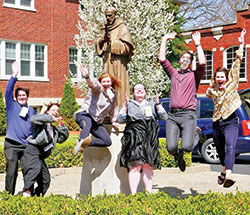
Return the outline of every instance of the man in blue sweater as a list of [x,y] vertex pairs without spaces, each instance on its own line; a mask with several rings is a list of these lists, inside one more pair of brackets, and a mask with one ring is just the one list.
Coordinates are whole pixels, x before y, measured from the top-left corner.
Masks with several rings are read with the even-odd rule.
[[18,175],[18,161],[20,160],[22,166],[23,164],[23,153],[28,143],[25,139],[32,134],[32,125],[30,121],[31,116],[35,114],[34,108],[29,107],[27,103],[29,95],[29,89],[20,87],[15,90],[15,96],[16,100],[13,99],[13,92],[15,84],[17,80],[17,76],[19,72],[19,66],[17,62],[12,63],[12,75],[10,79],[6,88],[5,94],[5,98],[7,115],[7,124],[6,135],[4,145],[4,151],[6,159],[6,168],[5,189],[13,195],[15,191],[16,180]]

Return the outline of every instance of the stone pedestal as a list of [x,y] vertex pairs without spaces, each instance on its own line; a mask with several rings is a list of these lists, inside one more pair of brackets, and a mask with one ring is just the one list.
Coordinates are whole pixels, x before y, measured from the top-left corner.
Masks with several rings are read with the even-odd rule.
[[[81,181],[80,190],[80,195],[89,195],[91,191],[93,196],[104,193],[111,194],[125,193],[126,195],[130,194],[128,179],[128,173],[126,168],[120,167],[120,163],[121,139],[126,124],[120,124],[119,131],[114,129],[110,124],[105,126],[109,132],[111,137],[112,143],[111,147],[87,147],[84,153]],[[138,192],[143,191],[143,185],[142,180],[138,187]]]

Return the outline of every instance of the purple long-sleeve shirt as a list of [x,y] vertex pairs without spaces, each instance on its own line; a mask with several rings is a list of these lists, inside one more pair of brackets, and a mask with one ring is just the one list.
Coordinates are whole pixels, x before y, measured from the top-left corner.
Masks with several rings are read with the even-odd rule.
[[205,71],[205,67],[200,65],[198,65],[196,70],[192,71],[193,70],[188,70],[188,71],[184,73],[180,73],[177,69],[173,68],[169,61],[164,59],[161,63],[161,64],[164,70],[167,74],[171,81],[170,107],[171,108],[175,108],[188,109],[195,110],[196,108],[196,93],[198,89],[198,87],[203,76]]
[[13,99],[13,92],[15,84],[17,80],[17,79],[11,76],[11,77],[6,88],[5,97],[7,116],[6,138],[13,140],[21,144],[27,145],[28,143],[26,139],[26,138],[32,134],[32,125],[30,121],[31,116],[35,114],[34,108],[30,107],[26,116],[27,117],[23,117],[19,116],[19,114],[22,108],[22,106],[17,102]]

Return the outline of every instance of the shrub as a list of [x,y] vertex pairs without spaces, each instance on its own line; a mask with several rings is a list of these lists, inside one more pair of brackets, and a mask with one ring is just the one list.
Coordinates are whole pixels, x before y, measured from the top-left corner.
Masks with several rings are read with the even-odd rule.
[[125,194],[109,195],[106,194],[94,196],[96,197],[89,196],[84,199],[80,198],[74,199],[66,195],[59,196],[51,194],[51,196],[26,198],[22,196],[13,196],[4,191],[0,193],[0,214],[24,214],[28,215],[33,214],[95,214],[103,215],[110,214],[145,214],[150,215],[157,214],[190,214],[194,215],[207,214],[249,214],[250,208],[250,192],[243,193],[239,192],[235,194],[229,193],[225,194],[221,193],[212,193],[210,192],[204,195],[200,194],[194,197],[190,196],[184,199],[171,197],[167,194],[163,192],[158,192],[154,194],[142,193],[126,196]]
[[75,121],[73,115],[79,108],[79,107],[76,101],[76,96],[74,88],[72,84],[70,76],[68,76],[66,80],[65,87],[64,85],[62,100],[61,99],[60,113],[64,120],[65,125],[69,128],[69,130],[75,131],[80,129],[76,122]]
[[6,118],[6,107],[4,101],[4,99],[1,88],[1,84],[0,86],[0,135],[5,135],[6,133],[6,127],[7,123]]
[[[169,154],[166,148],[166,139],[164,138],[160,138],[159,141],[160,149],[159,149],[161,157],[161,163],[162,167],[177,167],[177,162],[175,161],[173,156]],[[184,155],[184,159],[186,163],[186,166],[192,166],[192,154],[190,153],[185,153]],[[179,142],[178,148],[182,147],[181,146],[181,142]]]

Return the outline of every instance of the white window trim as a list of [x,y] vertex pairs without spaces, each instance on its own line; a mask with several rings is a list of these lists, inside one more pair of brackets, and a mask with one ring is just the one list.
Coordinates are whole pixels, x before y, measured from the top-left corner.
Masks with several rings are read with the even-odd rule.
[[[238,47],[240,46],[231,46],[229,47],[223,51],[223,67],[224,67],[228,69],[232,69],[231,68],[227,68],[227,54],[227,50],[231,48]],[[245,56],[245,78],[241,78],[240,77],[239,82],[246,82],[247,80],[247,50],[246,52],[247,48],[245,46],[245,54],[244,52]]]
[[[77,82],[82,79],[82,76],[80,71],[79,62],[81,62],[82,54],[82,49],[77,47],[70,46],[69,49],[72,48],[77,49],[77,60],[76,65],[77,69],[77,73],[76,77],[72,77],[71,80],[76,83]],[[69,50],[68,53],[69,55]]]
[[16,0],[16,3],[15,4],[7,3],[4,2],[3,5],[3,7],[13,8],[23,10],[32,11],[36,12],[35,5],[35,0],[31,0],[31,6],[29,7],[20,5],[20,0]]
[[[5,52],[5,47],[6,42],[15,43],[16,43],[16,60],[19,64],[20,68],[21,66],[20,50],[21,44],[28,44],[31,46],[30,53],[31,68],[30,69],[30,76],[21,76],[19,73],[17,77],[19,79],[17,80],[32,81],[47,82],[49,81],[48,76],[48,46],[45,44],[29,43],[25,42],[15,41],[0,40],[1,62],[0,80],[9,80],[11,75],[6,75],[5,72],[6,66],[5,61],[6,63]],[[43,77],[35,76],[35,45],[40,45],[44,46],[44,75]]]
[[[193,58],[194,56],[192,63],[192,67],[194,71],[196,68],[196,58],[197,58],[194,54]],[[202,80],[201,79],[200,84],[208,84],[212,81],[210,80]],[[213,69],[214,61],[214,57],[212,54],[212,77],[213,75]],[[209,50],[207,51],[211,51],[213,54],[213,51]]]

